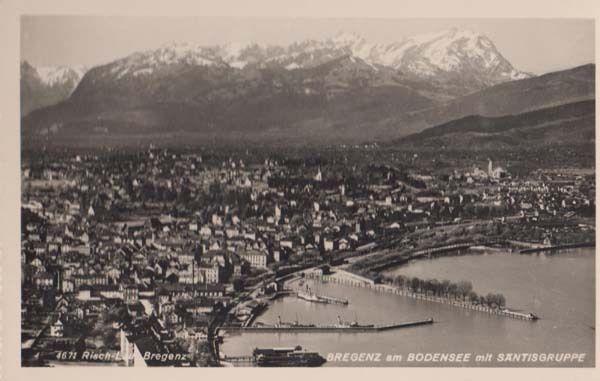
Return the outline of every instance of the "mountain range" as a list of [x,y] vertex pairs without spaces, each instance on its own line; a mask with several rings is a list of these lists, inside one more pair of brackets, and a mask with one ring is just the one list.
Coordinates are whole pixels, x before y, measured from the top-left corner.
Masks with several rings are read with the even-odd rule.
[[67,66],[47,67],[35,67],[26,61],[22,61],[20,68],[21,108],[21,116],[24,116],[33,110],[56,104],[68,98],[79,83],[85,72],[86,68],[82,66],[66,67]]
[[[127,140],[151,139],[179,136],[187,143],[194,141],[243,139],[247,141],[294,143],[298,142],[339,143],[396,139],[473,113],[488,117],[520,113],[594,98],[594,65],[589,65],[536,77],[514,68],[489,38],[476,32],[452,29],[404,39],[390,44],[374,44],[355,34],[340,34],[324,40],[308,40],[284,46],[269,46],[252,43],[209,46],[176,43],[141,52],[89,69],[68,96],[54,105],[38,109],[22,117],[22,132],[26,143],[52,136],[54,141],[94,145]],[[30,99],[23,101],[23,109],[35,96],[29,95]]]

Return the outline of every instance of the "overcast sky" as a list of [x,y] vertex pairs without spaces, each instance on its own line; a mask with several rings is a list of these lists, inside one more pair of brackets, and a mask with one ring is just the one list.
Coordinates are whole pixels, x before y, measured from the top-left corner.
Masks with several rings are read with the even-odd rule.
[[385,42],[399,41],[404,37],[456,27],[468,29],[485,34],[494,42],[501,53],[518,69],[538,74],[594,62],[594,21],[590,19],[269,19],[247,18],[207,18],[75,16],[24,16],[21,20],[21,58],[37,66],[74,65],[94,66],[125,56],[135,51],[152,49],[173,41],[198,43],[204,45],[211,45],[229,42],[256,42],[270,44],[284,44],[309,38],[318,39],[329,37],[341,31],[357,33],[372,42]]

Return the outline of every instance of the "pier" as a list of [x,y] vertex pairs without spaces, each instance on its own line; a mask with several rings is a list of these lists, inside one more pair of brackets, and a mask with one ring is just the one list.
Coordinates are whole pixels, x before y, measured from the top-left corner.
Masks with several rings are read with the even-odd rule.
[[375,284],[372,280],[362,276],[339,269],[336,273],[325,275],[319,275],[312,273],[306,274],[306,279],[312,279],[326,283],[334,283],[354,287],[370,289],[379,292],[409,297],[414,299],[450,305],[455,307],[477,311],[489,314],[523,320],[535,320],[540,319],[535,314],[510,310],[507,308],[493,308],[458,300],[412,292],[407,290],[386,284]]
[[377,325],[340,324],[332,325],[311,325],[294,323],[288,324],[262,325],[256,325],[236,327],[223,327],[229,331],[260,332],[299,332],[308,333],[331,332],[346,332],[350,333],[365,332],[378,332],[433,324],[434,320],[431,318],[416,321]]

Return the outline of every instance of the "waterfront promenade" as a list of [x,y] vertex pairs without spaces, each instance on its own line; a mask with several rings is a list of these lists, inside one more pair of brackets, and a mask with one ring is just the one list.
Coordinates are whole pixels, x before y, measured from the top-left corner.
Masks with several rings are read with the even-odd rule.
[[531,313],[525,313],[511,310],[507,308],[493,308],[453,299],[414,292],[387,284],[377,284],[371,279],[343,270],[337,270],[331,274],[320,275],[314,272],[305,273],[306,279],[311,279],[325,283],[335,283],[348,286],[371,289],[378,292],[408,297],[419,300],[449,305],[456,307],[485,313],[495,315],[524,320],[536,320],[539,318]]

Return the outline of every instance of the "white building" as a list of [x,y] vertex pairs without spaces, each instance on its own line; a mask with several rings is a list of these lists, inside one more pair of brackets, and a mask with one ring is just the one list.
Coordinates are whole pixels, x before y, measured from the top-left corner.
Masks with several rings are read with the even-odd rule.
[[238,254],[240,257],[250,263],[251,267],[260,268],[267,268],[267,253],[263,252],[251,250],[252,251],[244,251]]

